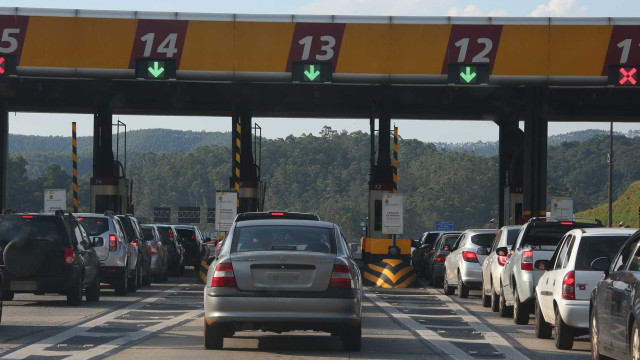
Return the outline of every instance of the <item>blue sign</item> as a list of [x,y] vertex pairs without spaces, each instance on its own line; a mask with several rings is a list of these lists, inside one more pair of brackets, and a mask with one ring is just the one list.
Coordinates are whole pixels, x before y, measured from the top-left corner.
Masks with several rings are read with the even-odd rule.
[[452,231],[453,229],[453,222],[451,221],[436,221],[435,224],[435,230],[438,231]]

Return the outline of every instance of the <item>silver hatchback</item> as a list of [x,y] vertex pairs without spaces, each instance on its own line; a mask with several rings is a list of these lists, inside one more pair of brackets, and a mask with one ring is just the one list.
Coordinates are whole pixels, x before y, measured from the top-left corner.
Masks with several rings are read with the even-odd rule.
[[236,331],[249,330],[259,330],[275,332],[302,330],[322,331],[341,336],[346,350],[359,351],[361,344],[362,281],[359,269],[350,254],[345,241],[336,225],[328,222],[305,220],[247,220],[234,223],[223,244],[218,257],[209,267],[204,295],[204,344],[207,349],[222,349],[224,338],[233,336]]
[[445,295],[452,295],[455,291],[457,287],[459,297],[464,298],[468,297],[469,289],[480,289],[482,282],[482,265],[488,254],[489,249],[496,235],[497,230],[493,229],[470,229],[463,232],[458,239],[451,250],[445,261],[444,282],[443,286]]

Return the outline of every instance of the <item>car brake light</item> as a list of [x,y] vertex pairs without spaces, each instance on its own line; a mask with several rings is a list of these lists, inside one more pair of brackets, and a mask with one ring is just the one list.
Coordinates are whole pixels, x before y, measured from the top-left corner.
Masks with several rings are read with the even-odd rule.
[[82,217],[77,218],[78,221],[84,221],[84,218]]
[[220,249],[222,245],[222,241],[221,241],[216,245],[216,249]]
[[136,248],[138,248],[138,243],[134,241],[135,242],[130,243]]
[[351,289],[354,287],[353,282],[349,268],[345,265],[338,264],[334,264],[330,281],[329,288],[336,288]]
[[527,250],[522,253],[521,264],[521,270],[526,271],[533,271],[533,251],[531,250]]
[[117,239],[116,235],[111,234],[110,236],[109,234],[109,251],[117,251]]
[[284,216],[284,213],[282,212],[275,212],[271,213],[271,216]]
[[195,234],[192,234],[191,240],[192,239],[196,239]]
[[174,236],[175,235],[171,232],[169,232],[169,238],[173,238]]
[[568,300],[575,300],[575,273],[574,271],[570,271],[565,275],[563,279],[562,292],[562,298]]
[[462,251],[462,256],[464,261],[477,263],[479,262],[477,256],[475,252],[467,251]]
[[574,223],[572,222],[566,221],[560,222],[561,225],[574,225]]
[[66,248],[64,249],[65,265],[73,265],[75,262],[75,253],[73,248]]
[[497,258],[499,266],[504,266],[508,258],[507,256],[498,256],[498,258]]
[[211,287],[236,287],[237,285],[234,274],[232,264],[228,263],[221,263],[216,266],[211,283]]
[[446,260],[446,256],[441,255],[437,257],[436,260],[438,262],[444,262]]
[[157,244],[153,243],[152,245],[151,243],[151,253],[152,255],[156,255],[158,254],[157,249]]
[[23,215],[22,218],[25,219],[32,219],[35,217],[32,215]]

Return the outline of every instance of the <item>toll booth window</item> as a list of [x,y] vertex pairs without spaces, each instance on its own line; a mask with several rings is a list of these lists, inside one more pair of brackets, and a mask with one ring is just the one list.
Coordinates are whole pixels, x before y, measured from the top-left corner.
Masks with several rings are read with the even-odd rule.
[[382,231],[382,200],[375,200],[374,203],[374,231]]
[[122,196],[118,195],[96,195],[95,198],[96,205],[95,210],[96,213],[103,213],[106,211],[113,211],[119,213],[121,208],[122,202]]

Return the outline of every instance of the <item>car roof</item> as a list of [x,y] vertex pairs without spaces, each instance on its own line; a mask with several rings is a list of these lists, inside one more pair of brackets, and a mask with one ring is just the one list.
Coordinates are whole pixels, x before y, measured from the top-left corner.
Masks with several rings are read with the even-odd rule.
[[279,211],[268,211],[266,212],[247,212],[238,214],[233,222],[248,221],[248,220],[263,219],[276,220],[279,219],[303,219],[317,221],[321,221],[317,214],[297,212]]
[[236,223],[235,227],[265,226],[263,225],[272,226],[281,225],[296,226],[321,227],[326,228],[333,228],[334,224],[329,222],[314,220],[285,219],[271,220],[262,219],[260,220],[247,220],[240,222]]
[[478,233],[492,233],[496,234],[498,231],[498,229],[468,229],[463,232]]
[[634,228],[584,228],[584,229],[581,228],[577,229],[573,229],[583,233],[583,236],[596,236],[609,235],[613,236],[618,235],[626,235],[630,236],[638,230]]
[[196,228],[198,226],[190,225],[172,225],[177,229],[187,229],[191,230]]

